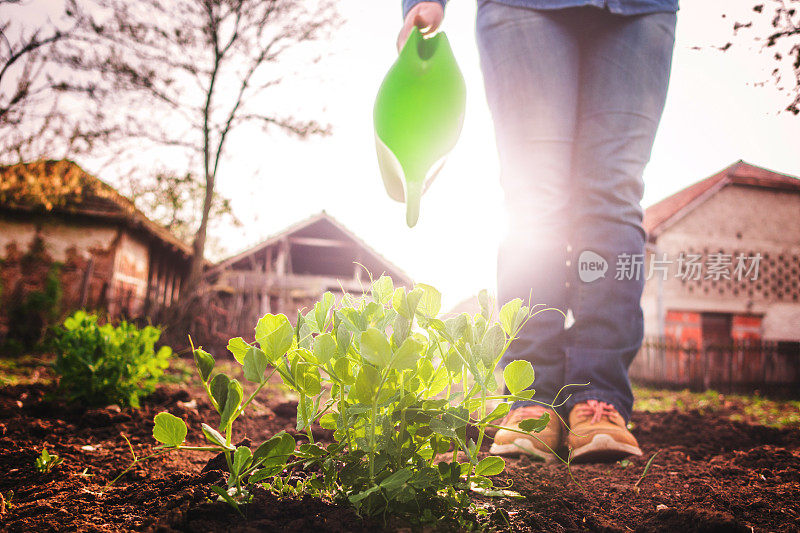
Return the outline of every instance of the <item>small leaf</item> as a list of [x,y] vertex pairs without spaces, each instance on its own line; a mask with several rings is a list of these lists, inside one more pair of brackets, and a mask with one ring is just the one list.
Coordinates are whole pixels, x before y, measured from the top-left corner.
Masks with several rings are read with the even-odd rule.
[[518,320],[518,314],[522,305],[522,299],[517,298],[508,302],[504,305],[502,307],[499,314],[500,323],[505,333],[509,336],[513,335],[519,325],[517,322]]
[[211,393],[218,406],[217,410],[221,414],[225,406],[228,392],[228,385],[230,380],[226,374],[217,374],[212,380],[210,386]]
[[481,423],[489,423],[496,420],[503,418],[509,413],[511,404],[504,402],[497,405],[490,414],[486,415],[482,420]]
[[230,451],[234,451],[235,447],[225,444],[225,438],[218,431],[205,423],[201,423],[201,429],[204,434],[209,442],[216,445],[226,449]]
[[397,314],[394,320],[392,338],[395,345],[401,345],[408,337],[411,331],[411,327],[412,321],[408,318],[401,315]]
[[423,344],[412,337],[410,337],[405,339],[405,340],[395,353],[392,359],[392,367],[400,370],[409,369],[416,369],[418,360],[424,348],[424,344]]
[[250,347],[251,346],[240,337],[235,337],[237,338],[230,339],[228,343],[227,348],[233,355],[236,360],[239,364],[243,364],[245,354],[246,354]]
[[314,339],[313,352],[318,362],[324,365],[335,355],[336,349],[336,342],[331,334],[326,333],[326,334],[319,335]]
[[337,429],[337,420],[338,416],[337,413],[329,412],[321,416],[319,420],[319,424],[322,428],[334,430]]
[[241,515],[244,516],[239,508],[239,504],[235,500],[224,488],[215,485],[211,487],[214,492],[219,495],[220,499],[225,501],[232,507]]
[[540,432],[545,429],[548,424],[550,420],[550,416],[548,412],[544,412],[540,418],[536,419],[526,419],[519,422],[519,428],[524,431],[536,433]]
[[350,395],[360,403],[367,404],[371,404],[374,397],[377,391],[380,379],[380,373],[374,367],[367,365],[363,365],[360,370],[357,376],[354,384],[350,391]]
[[348,496],[349,501],[354,504],[364,499],[373,493],[380,489],[380,486],[376,485],[364,491]]
[[195,362],[203,382],[207,382],[210,375],[215,365],[215,359],[208,353],[201,349],[195,349],[193,353]]
[[412,471],[407,468],[403,469],[399,470],[390,475],[380,483],[380,486],[389,491],[397,490],[412,477]]
[[348,385],[352,385],[354,383],[355,379],[351,371],[352,366],[350,361],[343,357],[336,360],[334,364],[334,370],[338,378],[342,380],[342,382]]
[[392,356],[391,347],[384,333],[374,328],[368,328],[361,336],[361,351],[364,359],[380,368],[384,368],[390,363]]
[[176,447],[182,445],[187,433],[187,426],[183,420],[167,412],[162,412],[154,416],[154,422],[153,437],[159,442],[169,447]]
[[310,349],[312,341],[312,330],[309,325],[311,321],[303,321],[299,326],[296,331],[297,337],[297,342],[299,347],[306,349]]
[[388,276],[384,275],[374,282],[371,288],[371,290],[374,300],[382,305],[387,305],[391,301],[394,290],[392,279]]
[[253,455],[253,463],[257,462],[262,459],[278,457],[283,457],[285,462],[294,450],[296,443],[293,437],[285,432],[281,432],[263,443],[257,448]]
[[239,446],[234,452],[232,468],[232,474],[237,477],[250,465],[252,458],[252,452],[247,446]]
[[491,304],[488,292],[484,289],[478,293],[478,300],[480,308],[481,315],[487,320],[491,317]]
[[532,366],[529,361],[521,360],[515,360],[508,364],[505,368],[503,373],[505,382],[507,387],[512,394],[516,394],[532,385],[534,381],[535,374]]
[[243,369],[244,378],[253,383],[260,383],[264,381],[265,377],[265,371],[268,365],[268,361],[266,355],[260,348],[254,346],[249,348],[244,358]]
[[519,397],[523,399],[529,400],[533,397],[535,393],[535,389],[527,389],[525,390],[519,391],[515,396]]
[[473,321],[469,314],[463,313],[457,317],[458,322],[457,327],[458,332],[459,330],[459,338],[461,338],[467,343],[472,343],[476,341],[481,340],[473,338]]
[[290,322],[284,315],[279,315],[267,314],[259,320],[255,330],[256,332],[256,340],[259,344],[270,362],[274,362],[281,357],[291,348],[294,332]]
[[484,363],[491,368],[495,367],[494,362],[502,355],[506,342],[506,337],[501,327],[496,323],[485,332],[482,342],[482,352],[484,356]]
[[225,428],[235,418],[234,415],[240,404],[243,398],[243,389],[240,383],[235,379],[229,381],[227,389],[227,396],[224,408],[221,414],[220,423],[220,428]]
[[480,461],[476,467],[475,474],[481,476],[493,476],[502,473],[505,467],[505,462],[501,457],[495,456],[489,456]]
[[416,308],[416,313],[421,315],[426,318],[435,318],[438,314],[441,308],[441,293],[432,286],[424,284],[416,284],[415,290],[419,289],[423,292]]
[[338,348],[340,354],[345,355],[350,347],[352,336],[344,325],[340,325],[336,331],[336,340]]
[[396,289],[392,298],[392,303],[393,309],[406,318],[411,319],[413,318],[418,304],[423,295],[423,290],[416,288],[407,294],[405,288],[401,287]]
[[319,332],[324,331],[327,323],[330,310],[335,302],[335,297],[330,291],[323,294],[321,301],[316,303],[314,307],[314,311],[315,321]]
[[318,368],[310,363],[301,361],[297,363],[294,370],[295,376],[295,380],[300,389],[308,396],[316,396],[320,394],[321,390],[321,381]]
[[457,439],[458,437],[454,427],[450,425],[445,421],[435,418],[430,420],[429,426],[432,431],[437,434],[445,437],[451,439]]
[[446,367],[442,364],[435,372],[428,386],[428,389],[425,394],[428,399],[435,396],[442,392],[450,381],[450,377]]

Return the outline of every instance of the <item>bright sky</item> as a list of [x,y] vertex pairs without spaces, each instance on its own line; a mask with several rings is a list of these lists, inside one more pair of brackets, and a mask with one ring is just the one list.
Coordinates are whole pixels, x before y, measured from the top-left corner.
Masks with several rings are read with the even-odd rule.
[[[399,1],[342,0],[338,3],[346,24],[338,31],[320,73],[308,73],[308,79],[294,85],[312,109],[323,102],[335,134],[322,140],[300,141],[275,136],[250,149],[240,141],[230,164],[242,171],[241,177],[258,170],[258,178],[230,178],[230,168],[220,183],[221,192],[232,198],[245,227],[225,240],[236,250],[324,208],[415,279],[440,288],[446,308],[483,288],[494,289],[496,250],[503,231],[502,195],[492,125],[485,100],[474,34],[475,0],[450,0],[444,26],[468,85],[467,109],[462,137],[433,186],[423,198],[420,221],[412,230],[405,225],[403,205],[388,199],[380,179],[373,146],[372,107],[377,88],[396,55],[394,43],[401,22]],[[697,51],[692,47],[724,44],[730,36],[733,19],[719,16],[723,9],[747,13],[752,3],[746,0],[682,0],[668,100],[649,166],[646,170],[646,206],[740,159],[782,172],[800,176],[800,117],[778,112],[785,106],[785,96],[779,95],[771,83],[755,88],[753,82],[768,80],[773,65],[756,45],[735,47],[724,54],[709,48]]]
[[[405,224],[404,206],[389,199],[381,183],[375,153],[371,110],[379,84],[396,57],[395,40],[401,23],[400,0],[340,0],[336,3],[345,22],[325,46],[327,53],[323,60],[296,76],[288,76],[279,95],[265,103],[270,109],[299,110],[299,118],[315,118],[332,123],[333,136],[303,141],[276,133],[266,136],[243,132],[232,137],[218,182],[220,192],[231,199],[243,227],[218,235],[233,254],[297,221],[325,209],[416,280],[431,284],[442,290],[445,309],[483,288],[494,290],[496,251],[504,229],[502,202],[493,129],[485,99],[474,34],[476,0],[450,0],[444,25],[468,86],[466,118],[460,141],[423,201],[419,224],[411,230]],[[670,92],[650,163],[645,172],[646,189],[644,202],[646,206],[740,159],[781,172],[800,176],[800,117],[778,112],[786,106],[786,96],[778,94],[768,75],[774,66],[769,53],[759,54],[759,46],[742,43],[724,54],[710,47],[728,42],[736,13],[749,15],[753,0],[681,0]],[[53,4],[53,0],[27,6]],[[139,154],[151,160],[158,155]],[[102,178],[113,181],[115,177],[102,174]],[[732,16],[722,19],[723,9]],[[286,64],[287,73],[297,67]]]

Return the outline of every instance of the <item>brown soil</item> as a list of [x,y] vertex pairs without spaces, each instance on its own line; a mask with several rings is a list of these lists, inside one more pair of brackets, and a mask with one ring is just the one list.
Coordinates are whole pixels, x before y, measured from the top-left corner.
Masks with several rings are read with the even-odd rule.
[[[130,451],[121,434],[127,436],[140,457],[152,449],[152,417],[164,409],[185,419],[190,427],[189,442],[200,444],[199,421],[213,417],[210,405],[200,400],[193,406],[188,393],[174,385],[161,387],[138,411],[111,407],[85,410],[68,407],[48,398],[52,386],[37,384],[0,388],[0,493],[7,498],[13,489],[13,500],[0,511],[0,530],[13,532],[54,531],[312,531],[374,531],[383,527],[382,522],[362,521],[350,508],[312,498],[280,499],[259,488],[243,519],[224,503],[212,501],[209,487],[222,478],[222,471],[204,468],[212,455],[200,452],[169,454],[140,465],[101,495],[100,489],[130,463]],[[481,503],[505,509],[510,517],[510,527],[498,519],[490,523],[494,529],[516,531],[676,531],[687,532],[770,531],[798,531],[800,522],[800,432],[732,422],[719,415],[675,412],[633,414],[634,431],[645,452],[643,457],[609,465],[575,465],[571,467],[533,463],[526,458],[508,461],[508,471],[495,479],[497,485],[510,485],[525,496],[525,500],[489,499]],[[267,394],[250,414],[240,422],[238,438],[256,442],[282,429],[293,430],[295,407]],[[44,446],[65,459],[51,474],[38,474],[32,465]],[[636,487],[648,459],[658,451],[649,472]],[[330,439],[330,435],[320,430],[319,438]],[[388,529],[396,530],[403,524],[392,524]]]

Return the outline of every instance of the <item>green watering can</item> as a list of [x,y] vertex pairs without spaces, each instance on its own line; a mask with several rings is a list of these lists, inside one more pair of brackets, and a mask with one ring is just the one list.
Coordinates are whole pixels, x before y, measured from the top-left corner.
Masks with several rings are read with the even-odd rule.
[[466,97],[465,83],[445,34],[441,32],[430,38],[424,38],[418,29],[414,28],[400,54],[386,76],[379,90],[374,107],[374,125],[379,166],[387,193],[394,200],[406,203],[406,222],[412,228],[418,221],[421,197],[443,165],[445,157],[456,143],[462,127]]

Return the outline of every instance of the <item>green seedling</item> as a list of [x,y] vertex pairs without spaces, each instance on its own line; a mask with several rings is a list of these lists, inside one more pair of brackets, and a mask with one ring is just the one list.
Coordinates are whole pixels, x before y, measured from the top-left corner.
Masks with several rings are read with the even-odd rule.
[[153,392],[169,363],[172,351],[168,346],[156,350],[155,345],[161,334],[160,330],[151,326],[140,328],[123,321],[117,326],[110,324],[98,325],[98,316],[78,311],[65,320],[61,328],[56,329],[53,346],[57,355],[54,365],[54,371],[59,377],[59,389],[70,401],[86,405],[105,405],[114,404],[140,407],[140,398]]
[[[267,372],[268,364],[263,351],[249,348],[241,352],[235,351],[236,359],[242,366],[243,378],[259,385],[246,399],[241,382],[222,372],[214,372],[216,363],[212,356],[200,348],[192,348],[199,377],[211,403],[219,414],[219,423],[214,425],[202,423],[200,428],[207,444],[202,446],[192,446],[184,444],[189,429],[183,420],[167,412],[162,412],[154,416],[153,438],[160,443],[151,454],[138,458],[130,442],[126,439],[134,461],[105,487],[110,486],[139,463],[175,451],[204,451],[224,454],[229,473],[227,487],[211,486],[220,501],[225,501],[241,514],[240,504],[249,502],[251,498],[250,486],[260,479],[266,479],[283,471],[289,458],[295,449],[295,440],[291,435],[282,432],[265,441],[253,451],[245,446],[234,446],[232,442],[233,424],[266,385],[275,370]],[[277,317],[273,322],[260,321],[261,330],[271,327],[272,337],[271,354],[280,353],[281,357],[292,344],[292,326],[284,317]],[[234,350],[241,346],[234,341],[228,346]]]
[[44,474],[48,474],[56,467],[62,463],[63,459],[54,454],[50,454],[45,447],[38,458],[35,459],[35,467],[38,472]]
[[638,494],[640,490],[640,486],[645,477],[648,473],[654,460],[661,450],[659,450],[653,454],[647,462],[640,477],[638,479],[634,485],[634,491]]
[[[201,427],[208,446],[192,447],[183,445],[188,429],[183,421],[167,413],[156,415],[154,433],[161,453],[176,450],[204,450],[224,453],[229,468],[228,487],[213,489],[235,508],[248,501],[254,483],[280,494],[315,494],[351,504],[362,515],[398,513],[411,517],[427,516],[423,509],[435,509],[434,515],[454,514],[471,506],[470,493],[499,497],[519,496],[507,487],[495,488],[491,478],[503,472],[505,465],[503,458],[479,455],[487,427],[499,429],[512,401],[531,399],[534,371],[529,362],[517,361],[505,367],[503,374],[509,394],[500,394],[493,374],[503,354],[528,320],[545,309],[534,311],[518,299],[503,305],[495,320],[485,292],[481,294],[481,313],[440,318],[441,294],[431,286],[419,284],[412,290],[394,287],[391,278],[383,276],[359,299],[345,294],[338,303],[330,292],[291,324],[286,316],[267,314],[257,322],[253,344],[241,338],[231,339],[227,347],[242,369],[242,378],[257,385],[253,393],[245,399],[240,382],[222,373],[214,374],[215,358],[203,349],[194,349],[195,364],[207,394],[220,417],[216,429],[205,423]],[[297,446],[292,436],[281,433],[252,450],[231,445],[232,424],[275,373],[298,397],[296,430],[305,433],[308,442]],[[517,433],[534,436],[547,425],[548,416],[522,421]],[[315,441],[311,426],[316,424],[333,431],[334,442],[325,446]],[[286,472],[290,467],[307,471],[303,482]],[[468,425],[476,428],[475,439],[468,435]]]
[[0,516],[6,511],[4,510],[9,510],[13,508],[14,504],[13,505],[14,491],[10,489],[5,495],[0,492]]

